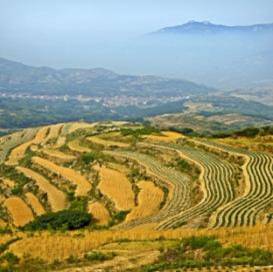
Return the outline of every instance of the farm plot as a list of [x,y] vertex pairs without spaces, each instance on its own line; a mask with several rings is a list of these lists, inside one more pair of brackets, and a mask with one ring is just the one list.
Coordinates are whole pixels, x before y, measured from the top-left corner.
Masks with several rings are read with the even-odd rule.
[[65,194],[60,190],[58,189],[53,185],[45,178],[41,175],[34,171],[30,169],[21,167],[17,167],[16,170],[22,173],[26,176],[31,179],[38,185],[39,189],[47,194],[49,204],[50,204],[52,211],[56,212],[62,210],[66,208],[66,203],[67,203]]
[[161,148],[171,148],[177,151],[182,157],[186,157],[191,161],[196,163],[201,169],[200,181],[202,186],[203,196],[202,200],[195,206],[172,217],[161,223],[158,227],[158,229],[166,229],[176,227],[190,223],[199,226],[207,218],[220,207],[234,199],[234,194],[231,181],[234,179],[234,169],[233,165],[219,158],[212,154],[189,147],[182,146],[174,144],[169,144],[168,147],[162,145]]
[[33,220],[34,218],[33,214],[31,210],[27,205],[21,198],[17,197],[10,197],[4,202],[4,206],[6,207],[8,211],[11,215],[13,222],[13,223],[16,227],[20,227],[23,226]]
[[82,153],[86,153],[91,152],[91,149],[87,147],[85,147],[80,144],[80,140],[79,139],[75,139],[75,140],[68,142],[68,144],[67,145],[70,150],[75,152]]
[[83,176],[74,170],[72,169],[60,166],[52,162],[42,158],[38,157],[32,157],[32,162],[36,164],[50,172],[52,172],[63,177],[65,179],[76,185],[77,187],[75,192],[76,196],[83,196],[87,195],[91,188],[92,187],[90,182]]
[[4,220],[0,218],[0,228],[4,228],[7,224],[6,223]]
[[0,143],[0,164],[4,162],[5,161],[7,156],[11,149],[12,149],[19,145],[29,141],[34,138],[37,131],[37,129],[26,129],[21,132],[17,132],[7,136],[0,138],[1,142]]
[[108,211],[103,204],[97,201],[95,202],[89,203],[88,208],[88,212],[93,216],[97,223],[97,224],[102,225],[107,225],[109,222],[111,218],[109,213]]
[[204,144],[213,148],[239,155],[245,158],[245,163],[242,168],[245,177],[246,187],[243,196],[236,198],[235,200],[220,208],[215,216],[215,220],[210,224],[214,227],[220,227],[224,226],[229,227],[254,225],[259,221],[259,217],[265,208],[271,204],[273,200],[273,157],[266,153],[255,152],[240,150],[238,150],[229,146],[206,141]]
[[120,142],[116,141],[106,140],[96,136],[91,136],[93,137],[89,137],[86,139],[96,144],[102,145],[106,147],[116,146],[117,147],[125,148],[131,146],[127,143]]
[[42,143],[46,136],[48,131],[48,127],[41,127],[43,128],[39,129],[33,140],[29,141],[18,146],[12,150],[10,155],[7,161],[6,162],[7,165],[17,165],[19,161],[19,160],[23,159],[26,151],[31,145],[37,145],[41,143]]
[[56,141],[54,145],[53,144],[52,148],[57,149],[63,146],[64,144],[65,146],[66,141],[66,137],[64,136],[59,136]]
[[40,202],[35,195],[29,192],[28,191],[25,195],[27,202],[32,208],[34,210],[35,214],[39,216],[45,213],[45,209],[44,208]]
[[108,168],[104,166],[99,166],[97,165],[93,168],[99,172],[100,180],[98,185],[98,189],[105,195],[114,202],[116,209],[125,211],[130,210],[135,206],[134,199],[134,193],[132,189],[132,185],[125,175],[118,171]]
[[42,143],[43,144],[47,144],[50,140],[55,139],[57,139],[63,127],[63,124],[56,124],[58,125],[54,125],[50,126],[48,135],[46,137]]
[[97,124],[96,123],[92,123],[78,122],[74,122],[76,123],[72,123],[67,129],[67,134],[69,134],[74,132],[79,129],[95,128],[93,127]]
[[61,162],[70,162],[77,159],[76,158],[76,157],[72,155],[64,153],[58,150],[50,149],[42,149],[41,152],[53,159],[55,159]]
[[187,176],[175,170],[175,169],[163,166],[161,163],[152,157],[147,155],[135,152],[125,151],[105,151],[105,153],[114,156],[120,156],[136,162],[146,168],[147,174],[161,181],[168,188],[169,192],[167,197],[166,202],[161,210],[155,215],[147,216],[146,218],[142,218],[126,224],[126,228],[134,227],[142,224],[153,223],[158,223],[164,220],[177,214],[186,209],[191,205],[190,196],[190,189],[191,185],[190,180]]
[[157,213],[160,209],[160,205],[164,199],[164,193],[159,187],[155,186],[153,182],[147,181],[141,181],[137,183],[137,185],[140,190],[139,194],[138,195],[138,205],[134,208],[132,210],[126,217],[126,222],[132,221],[141,218],[145,217],[150,216]]
[[161,141],[166,142],[171,142],[176,141],[176,140],[181,138],[184,137],[182,134],[175,132],[169,131],[165,131],[167,132],[162,132],[162,135],[154,135],[152,134],[145,137],[145,139],[146,139],[153,142]]
[[5,178],[1,179],[1,176],[0,178],[0,183],[1,183],[6,187],[10,188],[11,189],[14,187],[15,183],[13,180]]

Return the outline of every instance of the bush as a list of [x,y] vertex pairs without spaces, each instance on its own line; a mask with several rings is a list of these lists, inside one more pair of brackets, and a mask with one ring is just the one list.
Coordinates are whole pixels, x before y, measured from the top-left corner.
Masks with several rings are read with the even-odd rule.
[[143,271],[155,271],[182,268],[198,268],[208,266],[213,266],[220,265],[225,266],[242,265],[261,266],[272,265],[273,261],[273,255],[271,252],[260,249],[249,249],[239,245],[234,245],[227,247],[223,247],[218,240],[213,237],[205,236],[198,237],[194,236],[182,240],[180,245],[163,251],[158,263],[157,263],[143,267]]
[[191,168],[191,166],[186,160],[180,159],[177,161],[177,167],[182,171],[189,171]]
[[92,220],[91,215],[87,213],[82,211],[72,210],[66,210],[54,213],[49,213],[35,218],[35,220],[27,224],[23,229],[25,230],[29,230],[33,231],[38,230],[44,230],[48,229],[57,230],[73,230],[82,228],[90,224]]
[[212,249],[221,247],[221,244],[213,237],[205,236],[195,237],[197,236],[192,236],[192,237],[184,239],[182,242],[182,244],[184,247],[188,247],[193,250],[202,248],[206,250],[210,250]]
[[73,211],[77,211],[84,212],[86,211],[87,203],[88,201],[86,197],[78,197],[74,199],[73,199],[70,204],[69,210]]
[[104,253],[97,251],[91,251],[87,253],[84,256],[85,259],[89,261],[103,261],[111,259],[116,256],[113,252],[108,253]]
[[81,157],[81,161],[82,159],[83,163],[87,165],[93,162],[94,161],[102,159],[103,160],[105,156],[104,155],[104,154],[97,152],[87,152],[89,153],[84,153]]
[[145,127],[137,129],[123,128],[121,130],[121,134],[124,136],[132,136],[137,138],[144,135],[149,135],[153,133],[160,133],[160,130],[151,126],[145,126]]

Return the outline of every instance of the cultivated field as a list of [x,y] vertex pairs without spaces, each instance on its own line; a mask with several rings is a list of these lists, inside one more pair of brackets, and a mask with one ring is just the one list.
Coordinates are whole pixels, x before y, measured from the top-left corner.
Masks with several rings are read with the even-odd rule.
[[101,192],[101,193],[105,195],[114,202],[115,208],[118,210],[125,210],[123,211],[131,210],[135,206],[134,199],[134,193],[132,189],[132,186],[130,182],[126,177],[126,176],[118,171],[108,168],[104,166],[100,166],[96,165],[94,168],[99,174],[99,181],[98,188]]
[[[256,271],[270,271],[273,260],[272,224],[273,216],[273,171],[272,136],[243,137],[219,139],[211,139],[186,136],[177,132],[163,131],[137,124],[120,122],[95,123],[91,124],[79,122],[27,129],[0,138],[0,269],[11,266],[10,271],[175,271],[197,271],[203,267],[201,271]],[[187,246],[183,254],[183,261],[177,257],[181,252],[181,248],[189,241],[184,239],[191,239],[192,247]],[[7,254],[15,254],[21,262],[13,262]],[[201,239],[196,245],[193,236],[210,236]],[[209,243],[200,248],[205,238]],[[244,247],[231,246],[238,243]],[[209,239],[218,239],[218,243]],[[214,259],[221,255],[220,260]]]
[[76,187],[75,193],[76,195],[81,196],[86,195],[91,189],[91,182],[90,182],[83,176],[76,171],[72,169],[60,166],[48,160],[38,157],[33,157],[32,159],[32,163],[36,164],[41,167],[50,172],[52,172],[57,175],[60,176],[74,184]]

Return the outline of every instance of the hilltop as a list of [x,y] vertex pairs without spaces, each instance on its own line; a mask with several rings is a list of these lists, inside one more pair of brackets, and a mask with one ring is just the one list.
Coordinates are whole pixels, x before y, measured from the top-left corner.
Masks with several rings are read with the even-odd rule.
[[253,25],[235,26],[230,26],[218,24],[214,24],[208,21],[204,21],[200,22],[193,20],[181,25],[166,27],[152,33],[153,34],[201,34],[205,35],[210,34],[250,34],[255,35],[253,34],[269,33],[273,33],[273,23],[269,24],[257,24]]

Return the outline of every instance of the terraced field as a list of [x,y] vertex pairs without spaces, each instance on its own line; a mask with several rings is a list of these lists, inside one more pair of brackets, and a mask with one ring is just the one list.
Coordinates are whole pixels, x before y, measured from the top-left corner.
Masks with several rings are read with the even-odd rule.
[[[38,186],[37,196],[31,191],[32,196],[27,203],[31,206],[40,202],[43,193],[47,195],[44,204],[54,212],[69,207],[67,192],[73,190],[76,197],[85,196],[93,203],[103,203],[107,206],[115,205],[117,210],[128,210],[128,216],[120,226],[129,228],[153,222],[156,229],[167,229],[181,226],[194,227],[200,226],[221,227],[229,227],[254,225],[258,222],[269,222],[271,214],[270,205],[273,199],[273,159],[271,153],[259,152],[237,148],[214,141],[209,141],[204,139],[188,138],[176,132],[164,132],[160,134],[151,134],[139,139],[137,145],[130,143],[130,137],[125,140],[118,130],[129,123],[98,124],[78,123],[68,123],[44,127],[37,129],[29,129],[1,138],[1,159],[8,167],[16,167],[16,171],[24,175],[34,185]],[[200,171],[199,182],[193,185],[190,176],[169,166],[156,156],[157,150],[172,152],[182,159],[194,164]],[[100,157],[109,156],[116,160],[126,160],[120,168],[124,173],[111,169],[111,161],[107,160],[105,166],[95,165],[96,159],[92,157],[89,167],[82,165],[81,157],[92,153],[96,144],[103,147]],[[151,177],[150,189],[140,181],[124,182],[130,173],[132,165],[141,167],[147,177]],[[193,203],[191,198],[193,186],[198,187],[201,200],[197,203]],[[16,185],[16,179],[13,185],[3,184],[7,197]],[[25,160],[21,166],[20,161],[31,154],[29,161],[33,165],[26,165]],[[145,201],[152,201],[153,205],[145,210]],[[244,180],[236,180],[239,168]],[[240,158],[244,163],[240,165],[231,158]],[[238,193],[235,184],[243,187],[242,192]],[[126,201],[118,196],[125,196],[131,201]],[[80,138],[77,138],[77,131],[81,131]],[[143,153],[142,147],[150,152]],[[42,214],[41,208],[35,214]],[[152,187],[157,193],[153,196]],[[85,129],[88,133],[85,138],[84,134]],[[92,130],[94,136],[89,137]],[[103,196],[107,197],[101,202]],[[136,125],[136,130],[141,126]],[[8,180],[7,176],[2,180]]]
[[137,219],[154,215],[160,210],[160,204],[163,202],[164,198],[164,194],[162,190],[158,187],[153,184],[153,182],[149,181],[142,181],[138,182],[137,186],[140,190],[140,191],[138,195],[138,205],[134,208],[131,211],[126,217],[126,222],[129,222]]
[[57,175],[61,176],[65,179],[69,181],[76,186],[75,194],[79,196],[83,196],[87,194],[91,189],[92,186],[90,182],[83,176],[74,170],[72,169],[60,166],[45,159],[38,157],[33,157],[32,160],[33,163],[45,169],[46,170],[56,174]]
[[126,224],[127,228],[128,226],[132,227],[141,224],[153,223],[157,223],[178,213],[184,210],[190,206],[190,181],[187,176],[173,169],[166,167],[162,165],[156,160],[149,156],[139,153],[134,152],[122,151],[116,152],[110,151],[106,153],[116,156],[121,156],[126,158],[130,160],[133,160],[142,165],[147,169],[147,173],[152,176],[161,181],[163,185],[167,186],[169,193],[165,204],[163,207],[156,215],[134,221],[134,222]]
[[[186,236],[199,232],[217,234],[227,246],[230,236],[242,235],[256,228],[263,228],[264,232],[271,227],[273,216],[273,154],[256,148],[251,149],[251,138],[245,146],[240,141],[240,146],[236,147],[236,141],[232,144],[232,138],[225,140],[188,137],[175,132],[166,131],[160,133],[155,129],[138,124],[111,122],[90,124],[81,122],[55,125],[28,129],[0,138],[0,233],[7,233],[7,237],[0,242],[0,248],[6,248],[2,244],[11,241],[7,248],[24,259],[27,252],[32,251],[34,257],[42,256],[43,261],[55,263],[61,272],[55,257],[62,261],[67,260],[68,266],[62,271],[74,271],[74,260],[70,255],[72,249],[78,259],[85,260],[81,265],[89,269],[113,270],[115,266],[123,268],[132,267],[132,271],[142,271],[141,265],[146,266],[157,261],[158,257],[177,244],[181,236]],[[72,220],[80,220],[81,216],[87,216],[89,220],[85,232],[66,235],[68,223],[63,224],[60,229],[65,233],[53,236],[51,232],[29,235],[24,232],[28,226],[40,226],[37,220],[42,220],[46,230],[53,231],[55,226],[45,224],[56,215],[60,216],[58,223],[67,217]],[[253,244],[266,245],[266,248],[273,249],[273,243],[262,238],[262,230],[253,239]],[[242,244],[249,246],[250,238],[245,235]],[[105,244],[114,247],[115,254],[111,255]],[[104,264],[93,262],[92,258],[104,259]],[[101,254],[90,252],[95,249],[103,250]],[[127,243],[127,250],[121,248],[121,243]],[[14,235],[23,240],[13,241]],[[172,251],[166,258],[173,258]],[[77,221],[76,229],[82,224]],[[0,250],[0,271],[2,254]],[[47,252],[56,244],[53,251]],[[130,237],[134,244],[127,241]],[[56,269],[52,265],[49,271]],[[241,242],[237,237],[236,243]],[[138,249],[132,250],[135,245]]]
[[255,225],[259,219],[259,215],[266,207],[270,205],[273,199],[273,156],[265,153],[237,150],[231,147],[216,143],[200,142],[200,143],[215,149],[225,151],[232,154],[236,154],[243,157],[245,159],[245,163],[243,166],[246,184],[245,192],[242,196],[224,206],[218,211],[212,224],[213,227],[230,226],[240,226]]
[[160,148],[170,148],[178,152],[183,157],[185,157],[197,164],[201,170],[200,180],[203,193],[203,197],[200,203],[181,213],[161,223],[158,227],[158,229],[163,229],[181,226],[193,220],[198,225],[198,220],[202,219],[202,217],[208,217],[218,208],[234,199],[234,194],[231,181],[234,179],[234,169],[232,165],[225,161],[220,161],[215,155],[200,151],[190,147],[183,147],[173,144],[174,145],[162,146]]

